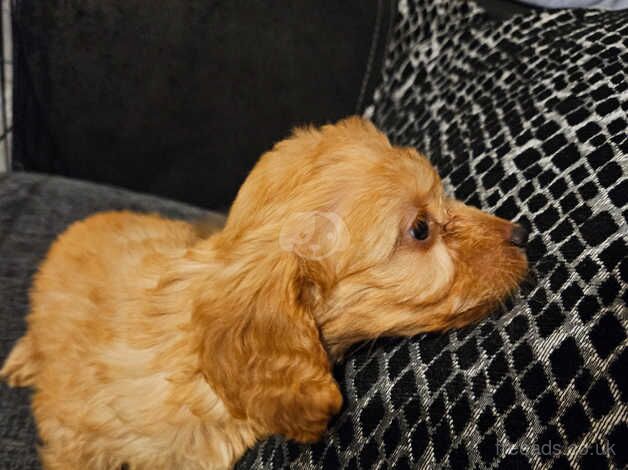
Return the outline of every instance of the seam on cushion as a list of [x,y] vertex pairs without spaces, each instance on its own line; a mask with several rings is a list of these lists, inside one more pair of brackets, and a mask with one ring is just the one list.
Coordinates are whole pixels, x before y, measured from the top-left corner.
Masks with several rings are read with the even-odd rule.
[[375,22],[372,35],[366,67],[361,84],[355,111],[356,114],[360,114],[363,107],[366,93],[371,76],[373,66],[377,50],[383,16],[384,0],[378,0]]

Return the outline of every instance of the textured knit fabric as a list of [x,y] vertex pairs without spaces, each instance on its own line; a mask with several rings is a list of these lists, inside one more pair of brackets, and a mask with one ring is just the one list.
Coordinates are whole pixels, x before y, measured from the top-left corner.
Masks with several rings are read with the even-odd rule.
[[448,334],[419,336],[408,340],[393,339],[359,346],[336,370],[347,404],[322,443],[303,447],[273,437],[243,458],[240,468],[583,468],[625,468],[628,463],[628,353],[626,349],[628,261],[626,257],[627,203],[628,14],[578,10],[528,13],[497,24],[473,4],[451,0],[402,0],[385,62],[384,77],[367,114],[398,144],[411,145],[423,151],[438,168],[448,189],[460,199],[531,227],[530,257],[533,274],[519,295],[502,310],[476,326]]
[[[126,209],[147,212],[157,212],[171,217],[192,219],[201,217],[205,212],[186,205],[112,188],[79,182],[57,177],[19,173],[0,177],[0,362],[4,361],[14,343],[25,331],[24,319],[28,308],[28,291],[33,274],[55,237],[74,221],[101,210]],[[10,389],[4,383],[0,383],[0,470],[23,470],[40,468],[35,448],[36,432],[29,406],[30,392],[26,389]]]

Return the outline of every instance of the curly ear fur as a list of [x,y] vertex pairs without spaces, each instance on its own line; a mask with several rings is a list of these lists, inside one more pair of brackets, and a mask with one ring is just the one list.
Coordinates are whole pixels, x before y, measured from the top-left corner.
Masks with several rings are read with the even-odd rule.
[[251,244],[243,243],[247,250],[225,249],[230,259],[222,270],[211,291],[197,305],[193,315],[193,327],[197,330],[200,367],[208,382],[219,395],[235,418],[250,420],[260,434],[281,434],[296,441],[307,442],[317,440],[325,430],[330,417],[339,411],[342,403],[342,396],[330,372],[329,358],[321,342],[318,329],[301,292],[302,284],[298,259],[291,253],[274,250],[252,249]]

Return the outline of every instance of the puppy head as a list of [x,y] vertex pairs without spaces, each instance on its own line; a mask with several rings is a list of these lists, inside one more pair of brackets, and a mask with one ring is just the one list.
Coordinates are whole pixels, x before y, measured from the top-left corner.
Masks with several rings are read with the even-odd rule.
[[[265,154],[242,185],[223,231],[212,239],[212,250],[223,264],[219,278],[210,280],[220,294],[201,306],[197,318],[205,325],[212,325],[202,337],[201,356],[207,364],[209,379],[235,411],[263,423],[262,428],[304,440],[315,437],[303,430],[324,427],[326,417],[340,406],[338,391],[329,373],[329,365],[321,341],[335,358],[354,342],[384,335],[408,335],[463,326],[482,317],[514,289],[526,270],[526,256],[510,240],[524,238],[513,224],[446,197],[438,175],[428,161],[413,149],[394,147],[370,122],[354,117],[317,129],[300,129]],[[213,319],[206,312],[230,312]],[[270,403],[268,410],[261,410],[260,402]],[[256,389],[256,393],[241,392]]]
[[427,159],[411,148],[393,147],[385,136],[368,121],[355,117],[317,129],[301,129],[263,156],[242,187],[229,215],[224,235],[232,240],[257,237],[266,241],[264,255],[271,257],[282,251],[280,257],[298,259],[299,298],[311,310],[326,342],[335,354],[354,342],[383,335],[406,335],[463,326],[487,314],[516,287],[527,269],[525,254],[512,241],[522,244],[522,229],[509,222],[463,204],[445,195],[438,175]]

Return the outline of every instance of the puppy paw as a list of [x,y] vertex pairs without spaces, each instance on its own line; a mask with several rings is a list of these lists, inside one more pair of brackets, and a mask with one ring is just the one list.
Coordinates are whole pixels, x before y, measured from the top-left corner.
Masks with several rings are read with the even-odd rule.
[[14,387],[25,387],[34,385],[34,380],[38,367],[36,362],[33,357],[32,350],[32,340],[28,334],[18,341],[9,355],[0,371],[0,378],[6,381],[9,386]]

